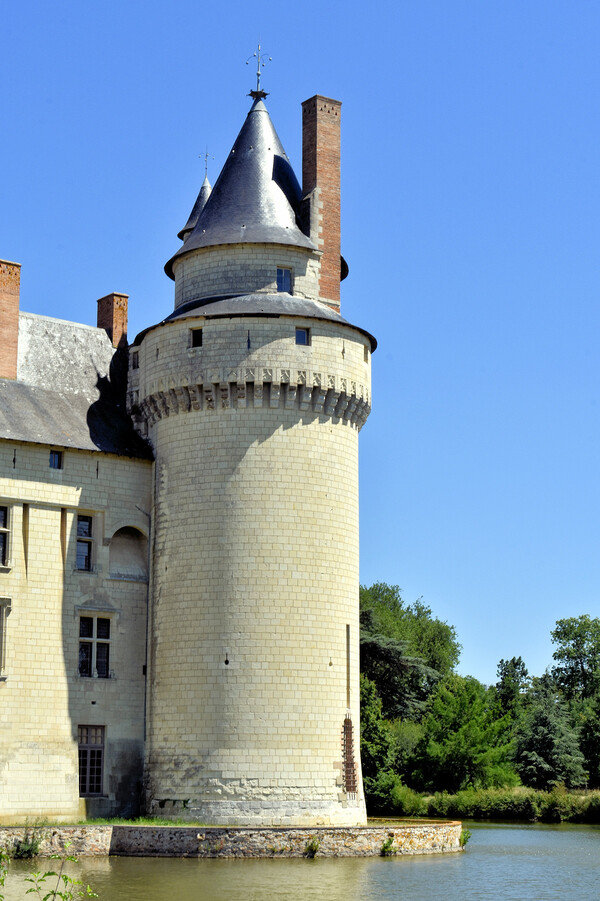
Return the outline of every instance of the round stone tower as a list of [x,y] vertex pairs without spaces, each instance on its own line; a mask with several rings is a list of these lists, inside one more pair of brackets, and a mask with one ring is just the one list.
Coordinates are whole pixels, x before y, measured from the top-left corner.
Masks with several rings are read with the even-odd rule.
[[346,322],[339,313],[339,281],[347,269],[339,246],[339,103],[317,95],[303,105],[303,191],[299,186],[258,91],[252,107],[212,192],[205,183],[182,235],[185,242],[165,268],[175,282],[175,312],[140,335],[131,350],[130,403],[139,410],[155,453],[152,570],[150,597],[146,769],[146,801],[149,812],[233,825],[358,825],[366,820],[359,751],[358,498],[358,433],[370,410],[370,357],[376,343],[367,332]]

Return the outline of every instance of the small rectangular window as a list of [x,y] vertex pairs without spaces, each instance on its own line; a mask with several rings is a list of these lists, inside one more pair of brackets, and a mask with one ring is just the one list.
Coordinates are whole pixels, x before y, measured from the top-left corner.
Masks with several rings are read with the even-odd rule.
[[61,451],[51,450],[49,456],[49,465],[51,469],[63,469],[63,454]]
[[97,726],[79,725],[78,731],[79,781],[79,796],[97,796],[102,794],[103,784],[103,759],[105,730],[105,726]]
[[131,356],[131,368],[136,371],[139,367],[139,352],[137,351],[132,351]]
[[367,346],[365,344],[364,349],[364,362],[367,363],[368,363],[369,359],[369,350]]
[[110,678],[110,621],[109,617],[89,616],[79,616],[79,649],[78,670],[79,676],[85,677]]
[[6,674],[6,631],[7,619],[11,609],[11,598],[0,597],[0,678],[4,678]]
[[277,291],[282,292],[293,293],[292,286],[292,270],[288,268],[277,268]]
[[77,515],[77,522],[76,568],[78,570],[91,572],[93,565],[92,557],[93,547],[93,517],[88,515]]
[[8,566],[9,560],[9,540],[10,536],[9,521],[9,510],[8,506],[0,506],[0,566]]
[[302,345],[306,346],[310,345],[310,330],[307,328],[296,328],[295,333],[295,341],[296,345]]
[[202,347],[203,342],[202,335],[202,328],[196,329],[191,329],[191,347],[194,348]]

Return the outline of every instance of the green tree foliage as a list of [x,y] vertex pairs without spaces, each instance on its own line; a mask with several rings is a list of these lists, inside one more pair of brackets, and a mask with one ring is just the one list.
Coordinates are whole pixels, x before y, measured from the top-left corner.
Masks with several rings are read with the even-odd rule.
[[382,713],[382,703],[374,683],[361,673],[360,680],[361,722],[361,757],[363,777],[367,779],[376,777],[378,773],[387,768],[392,744],[392,739],[389,726]]
[[412,604],[404,603],[399,586],[391,586],[385,583],[376,583],[370,587],[361,586],[360,593],[361,612],[371,611],[371,631],[402,642],[406,642],[406,651],[408,656],[420,658],[426,666],[444,676],[452,671],[458,662],[461,649],[454,627],[434,617],[430,608],[419,599]]
[[489,787],[514,784],[518,781],[510,762],[511,745],[506,739],[506,725],[502,716],[498,719],[495,692],[472,678],[450,674],[439,684],[430,702],[428,712],[423,721],[423,737],[416,750],[409,785],[422,791],[446,791],[455,792],[468,786]]
[[513,719],[519,716],[530,682],[527,669],[521,657],[513,657],[509,660],[500,659],[497,670],[498,681],[496,685],[496,692],[500,709],[503,714],[509,714]]
[[561,700],[551,676],[546,675],[538,679],[534,678],[528,705],[523,717],[516,730],[514,759],[516,768],[524,784],[535,789],[547,789],[560,783],[572,789],[586,784],[583,755],[580,750],[577,731],[572,727],[567,707]]
[[369,610],[361,615],[361,632],[360,639],[362,672],[376,685],[386,717],[415,717],[421,714],[427,696],[438,677],[438,673],[423,664],[422,659],[407,656],[407,642],[400,641],[370,630],[374,627]]
[[433,617],[430,609],[419,601],[412,604],[404,604],[398,587],[376,582],[371,588],[361,587],[361,669],[375,684],[382,701],[384,715],[389,718],[397,717],[418,719],[422,714],[426,700],[440,677],[451,671],[458,659],[460,651],[454,628]]
[[583,700],[600,694],[600,618],[591,619],[588,615],[557,620],[555,629],[551,632],[552,642],[558,646],[552,655],[556,663],[552,670],[553,677],[558,687],[567,700]]

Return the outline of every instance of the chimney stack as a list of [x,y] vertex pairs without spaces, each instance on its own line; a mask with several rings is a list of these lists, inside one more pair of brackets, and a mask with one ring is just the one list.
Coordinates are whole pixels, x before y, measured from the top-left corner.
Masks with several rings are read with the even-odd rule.
[[341,102],[316,95],[302,103],[303,126],[302,145],[302,188],[304,200],[309,206],[310,237],[322,252],[320,267],[319,298],[339,311],[340,303],[341,256],[340,221],[340,134]]
[[112,293],[98,300],[97,327],[105,329],[112,343],[113,347],[117,348],[127,343],[128,298],[128,294]]
[[16,379],[17,373],[19,311],[20,287],[20,264],[3,260],[0,260],[0,378]]

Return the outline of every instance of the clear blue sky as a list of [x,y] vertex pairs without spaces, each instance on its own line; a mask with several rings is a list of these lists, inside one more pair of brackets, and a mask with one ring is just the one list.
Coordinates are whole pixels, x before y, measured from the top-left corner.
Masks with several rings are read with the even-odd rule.
[[259,39],[273,59],[263,74],[268,108],[293,165],[300,174],[300,102],[317,92],[342,100],[343,251],[351,269],[342,293],[342,313],[379,337],[379,348],[373,359],[373,412],[361,434],[361,580],[398,583],[409,601],[421,596],[437,615],[455,625],[464,648],[459,671],[493,683],[499,658],[520,655],[535,675],[551,663],[550,631],[559,617],[599,613],[600,583],[599,393],[600,5],[592,0],[397,0],[390,2],[229,3],[43,0],[7,1],[2,13],[0,164],[0,257],[22,263],[21,309],[95,324],[95,299],[113,290],[130,293],[130,334],[166,316],[173,307],[173,286],[161,268],[173,252],[202,180],[205,145],[213,156],[208,175],[215,180],[247,112],[254,68],[244,64]]

